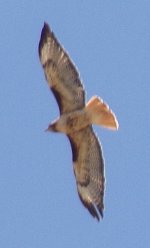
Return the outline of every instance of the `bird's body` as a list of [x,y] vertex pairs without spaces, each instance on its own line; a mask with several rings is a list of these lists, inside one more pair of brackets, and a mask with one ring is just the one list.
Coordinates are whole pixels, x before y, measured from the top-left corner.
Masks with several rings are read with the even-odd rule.
[[85,92],[77,70],[68,55],[62,47],[47,24],[45,22],[41,35],[39,46],[39,56],[49,85],[58,103],[60,112],[60,117],[50,124],[47,130],[66,134],[69,139],[71,145],[74,170],[77,186],[79,196],[82,202],[92,215],[99,220],[99,214],[103,216],[104,203],[103,203],[105,175],[104,174],[104,161],[101,146],[92,128],[92,124],[97,124],[107,128],[116,129],[118,128],[118,124],[114,114],[110,109],[106,103],[104,103],[102,99],[96,96],[91,98],[89,102],[85,105]]
[[50,124],[47,130],[51,131],[55,131],[64,133],[68,135],[71,133],[77,132],[78,131],[86,127],[90,124],[90,119],[86,113],[84,109],[80,110],[72,111],[71,113],[67,113],[60,116],[57,120]]

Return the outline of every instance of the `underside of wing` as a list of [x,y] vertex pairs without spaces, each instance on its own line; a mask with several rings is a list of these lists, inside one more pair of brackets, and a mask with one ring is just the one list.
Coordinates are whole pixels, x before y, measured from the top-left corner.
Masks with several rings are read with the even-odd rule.
[[102,154],[102,150],[99,142],[91,126],[68,136],[71,144],[73,156],[74,171],[76,179],[78,192],[80,198],[85,207],[88,209],[92,216],[97,218],[99,221],[101,215],[103,218],[103,213],[104,205],[103,201],[104,191],[104,184],[105,180],[104,175],[104,163]]
[[41,38],[39,44],[39,54],[40,60],[44,69],[45,75],[49,85],[58,103],[61,114],[70,112],[74,110],[80,109],[84,107],[85,103],[83,86],[79,77],[79,73],[71,60],[68,55],[60,44],[47,24],[45,23],[41,34]]

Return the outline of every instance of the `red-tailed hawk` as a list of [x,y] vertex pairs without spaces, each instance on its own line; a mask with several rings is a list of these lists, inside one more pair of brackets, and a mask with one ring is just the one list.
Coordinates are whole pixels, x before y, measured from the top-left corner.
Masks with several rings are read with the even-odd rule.
[[101,146],[92,128],[92,124],[100,125],[114,130],[118,128],[118,123],[114,114],[109,108],[107,104],[100,98],[96,96],[92,97],[90,101],[85,105],[85,92],[79,76],[79,74],[76,68],[66,52],[62,47],[46,22],[43,27],[39,44],[39,55],[41,63],[43,67],[48,84],[54,94],[55,97],[59,106],[60,113],[60,117],[49,125],[48,130],[56,132],[62,132],[67,135],[71,143],[74,172],[76,179],[78,193],[81,200],[84,205],[89,211],[93,217],[96,217],[98,221],[103,215],[104,203],[103,205],[104,185],[105,180],[104,175],[104,163]]

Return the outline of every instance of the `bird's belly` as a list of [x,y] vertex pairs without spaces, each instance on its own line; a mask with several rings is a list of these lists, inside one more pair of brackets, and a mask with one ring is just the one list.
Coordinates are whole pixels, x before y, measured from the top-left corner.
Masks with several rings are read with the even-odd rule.
[[83,110],[79,110],[69,113],[70,114],[65,114],[61,116],[60,117],[57,122],[57,128],[59,132],[62,132],[67,134],[75,132],[80,130],[90,125],[90,121],[89,118],[84,110],[83,108]]

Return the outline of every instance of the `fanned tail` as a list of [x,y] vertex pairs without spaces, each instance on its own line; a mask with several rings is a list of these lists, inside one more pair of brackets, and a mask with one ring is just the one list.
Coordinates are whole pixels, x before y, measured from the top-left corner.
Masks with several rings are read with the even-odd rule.
[[94,124],[102,126],[106,128],[113,129],[113,130],[117,130],[119,126],[115,115],[106,103],[104,103],[102,99],[96,96],[93,96],[86,105],[86,110],[91,120],[91,124]]

